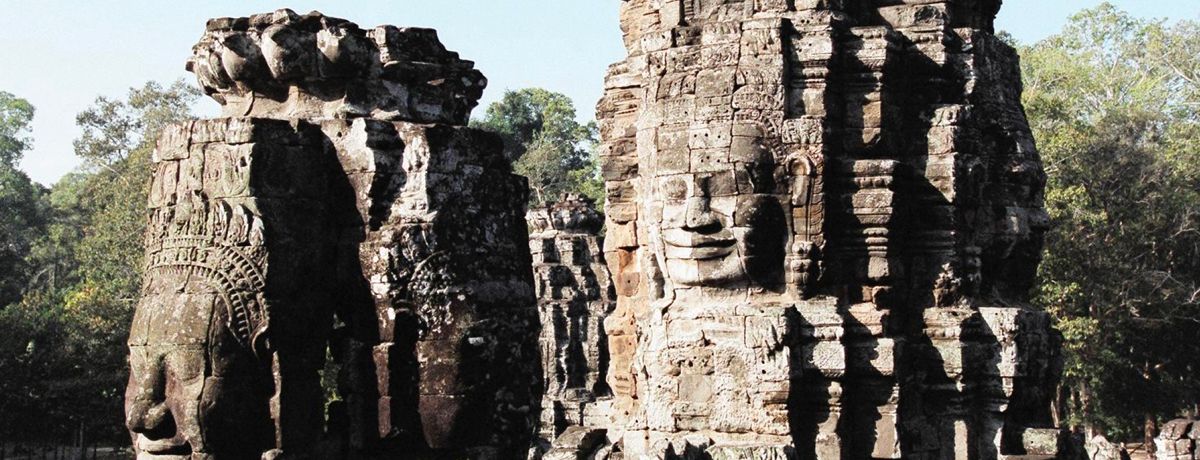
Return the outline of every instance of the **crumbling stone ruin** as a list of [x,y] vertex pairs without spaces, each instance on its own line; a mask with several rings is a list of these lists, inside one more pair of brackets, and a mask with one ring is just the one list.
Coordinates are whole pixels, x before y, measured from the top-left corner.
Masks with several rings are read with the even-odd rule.
[[[629,57],[611,67],[598,113],[607,216],[576,195],[526,215],[527,183],[513,172],[498,137],[465,126],[487,82],[474,66],[441,46],[434,31],[383,26],[367,31],[345,20],[288,11],[211,21],[187,65],[207,93],[223,105],[223,117],[174,125],[163,134],[154,155],[143,291],[129,341],[131,368],[125,414],[139,458],[186,459],[337,458],[648,459],[1073,458],[1081,453],[1051,422],[1049,400],[1061,367],[1058,333],[1028,299],[1048,219],[1042,205],[1045,176],[1021,106],[1018,58],[991,30],[1000,0],[621,0],[621,24]],[[336,398],[327,403],[321,380],[336,380]],[[1164,441],[1194,443],[1195,436],[1164,435]]]
[[[604,219],[590,199],[576,194],[565,194],[555,203],[530,210],[527,219],[531,230],[530,244],[541,325],[540,342],[545,393],[543,398],[540,433],[542,444],[537,450],[546,451],[553,447],[549,442],[573,438],[561,436],[569,429],[582,430],[581,435],[595,441],[603,440],[603,436],[593,433],[595,427],[606,425],[612,393],[606,381],[608,362],[608,343],[603,326],[605,318],[616,307],[616,295],[603,255],[600,234]],[[575,444],[570,444],[567,458],[575,458]]]
[[[127,420],[139,458],[197,459],[322,458],[443,458],[515,458],[526,455],[535,433],[541,389],[536,331],[538,327],[524,214],[527,182],[512,173],[498,137],[465,127],[486,81],[473,65],[443,48],[433,30],[383,26],[368,31],[341,19],[282,10],[265,15],[211,20],[188,65],[206,92],[223,104],[225,117],[173,125],[160,139],[154,155],[144,285],[129,343],[132,368],[127,395]],[[328,349],[338,366],[339,401],[326,405],[320,384]]]
[[999,0],[886,1],[870,0],[623,0],[620,20],[629,57],[610,68],[598,115],[603,142],[601,157],[608,195],[605,252],[618,291],[618,309],[606,320],[611,352],[610,381],[616,397],[608,438],[629,458],[845,459],[1050,458],[1067,456],[1063,435],[1051,426],[1049,394],[1060,371],[1059,340],[1046,315],[1029,304],[1027,296],[1039,258],[1048,218],[1042,207],[1045,177],[1020,101],[1021,84],[1016,53],[992,33]]
[[1125,460],[1129,458],[1129,455],[1122,446],[1110,442],[1107,438],[1098,434],[1085,442],[1084,449],[1087,460]]
[[1156,458],[1160,460],[1189,460],[1200,459],[1200,421],[1188,419],[1178,419],[1163,424],[1159,435],[1154,441],[1156,449]]

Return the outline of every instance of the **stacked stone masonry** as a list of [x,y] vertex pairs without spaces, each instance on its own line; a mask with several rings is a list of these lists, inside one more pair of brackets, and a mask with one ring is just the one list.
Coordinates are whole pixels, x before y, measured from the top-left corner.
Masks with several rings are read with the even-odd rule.
[[[528,184],[513,174],[497,137],[464,126],[486,82],[473,65],[441,47],[433,30],[380,27],[366,32],[346,20],[281,11],[245,18],[212,20],[188,65],[207,92],[224,105],[225,117],[179,124],[166,129],[154,154],[144,285],[130,340],[132,370],[127,397],[127,419],[139,458],[191,459],[328,458],[516,458],[525,456],[536,432],[541,385],[536,333],[538,325],[524,211]],[[322,379],[337,382],[338,400],[325,407]]]
[[1191,460],[1200,459],[1200,420],[1180,419],[1168,422],[1163,425],[1159,435],[1154,441],[1156,449],[1156,458],[1160,460]]
[[[607,425],[612,393],[607,384],[608,344],[603,325],[605,319],[615,307],[616,294],[602,252],[600,233],[604,220],[589,198],[565,193],[557,203],[532,209],[527,216],[530,229],[530,243],[541,324],[540,344],[545,392],[542,404],[540,444],[534,452],[549,451],[546,458],[553,458],[565,449],[567,458],[575,458],[578,441],[598,442],[604,438],[596,429]],[[575,440],[564,449],[562,445],[568,439]]]
[[1046,314],[1029,305],[1027,296],[1038,262],[1048,218],[1042,206],[1045,177],[1020,101],[1021,85],[1016,52],[992,34],[999,0],[623,0],[619,6],[628,59],[611,66],[598,112],[607,213],[605,251],[618,293],[617,307],[606,323],[611,352],[609,377],[616,398],[607,437],[628,458],[808,458],[827,459],[1066,458],[1066,440],[1050,423],[1050,392],[1060,371],[1059,340]]

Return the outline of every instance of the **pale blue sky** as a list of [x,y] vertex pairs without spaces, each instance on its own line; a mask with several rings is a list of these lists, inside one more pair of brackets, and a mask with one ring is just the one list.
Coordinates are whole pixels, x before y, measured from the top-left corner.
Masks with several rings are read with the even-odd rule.
[[[316,1],[208,0],[199,1],[127,0],[95,1],[37,0],[0,0],[5,12],[0,21],[0,89],[30,100],[38,109],[34,124],[35,149],[27,154],[21,166],[40,183],[50,184],[79,164],[70,144],[79,134],[73,119],[99,95],[117,97],[148,80],[167,81],[189,76],[182,67],[209,17],[242,16],[287,6],[301,13],[315,10],[354,21],[364,27],[386,24],[437,28],[448,47],[475,61],[491,82],[482,104],[496,100],[505,90],[536,86],[564,93],[573,98],[583,119],[591,118],[607,65],[623,56],[618,26],[616,0],[421,0]],[[1100,0],[1006,0],[996,27],[1013,33],[1020,41],[1032,42],[1057,32],[1071,13],[1098,4]],[[1138,16],[1177,19],[1200,19],[1200,0],[1115,0],[1116,5]],[[216,114],[216,103],[206,98],[197,106],[202,115]]]

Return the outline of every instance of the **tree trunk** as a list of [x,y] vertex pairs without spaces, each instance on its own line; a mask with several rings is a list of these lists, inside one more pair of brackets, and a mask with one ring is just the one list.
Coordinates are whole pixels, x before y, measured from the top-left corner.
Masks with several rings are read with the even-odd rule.
[[1147,453],[1152,454],[1156,453],[1156,447],[1154,443],[1154,439],[1157,429],[1157,424],[1154,415],[1150,413],[1146,413],[1144,417],[1144,437],[1143,441],[1146,448]]
[[79,429],[78,433],[77,442],[78,453],[75,457],[75,460],[86,460],[87,456],[86,451],[86,439],[85,426],[82,420],[79,425]]
[[1060,382],[1056,387],[1051,410],[1052,422],[1054,427],[1062,428],[1065,417],[1065,408],[1066,388],[1064,384]]
[[1085,439],[1090,439],[1096,436],[1097,430],[1093,422],[1093,417],[1091,403],[1091,398],[1089,386],[1086,382],[1081,382],[1079,392],[1079,399],[1081,412],[1083,420],[1083,426],[1085,434]]

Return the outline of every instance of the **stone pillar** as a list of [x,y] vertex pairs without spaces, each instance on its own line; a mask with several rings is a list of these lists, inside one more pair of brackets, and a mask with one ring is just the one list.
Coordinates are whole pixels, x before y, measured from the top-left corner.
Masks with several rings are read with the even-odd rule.
[[[577,449],[576,440],[603,441],[603,431],[598,429],[609,424],[612,392],[606,380],[609,363],[608,339],[604,330],[604,321],[615,307],[615,291],[602,253],[600,232],[604,219],[589,198],[565,193],[558,202],[531,210],[526,218],[531,229],[530,250],[533,258],[535,283],[542,326],[540,338],[543,375],[546,389],[542,404],[541,430],[542,448],[559,450],[565,440],[572,439],[570,449]],[[588,435],[568,435],[560,440],[568,429],[595,433]]]
[[605,252],[618,294],[616,311],[608,318],[615,421],[608,434],[628,456],[742,458],[994,458],[1022,455],[1054,455],[1061,446],[1032,441],[1057,432],[1050,424],[1048,401],[1061,368],[1057,334],[1027,298],[1048,220],[1042,207],[1045,176],[1019,101],[1021,88],[1016,53],[991,33],[998,1],[624,0],[619,7],[628,58],[611,66],[598,108],[603,174],[608,192]]
[[[206,93],[222,104],[224,118],[184,123],[167,129],[155,153],[145,282],[130,340],[132,371],[127,398],[127,417],[140,456],[208,458],[393,458],[400,456],[511,458],[525,455],[534,437],[542,389],[535,331],[538,327],[524,217],[527,185],[513,173],[496,136],[465,127],[487,80],[471,64],[443,47],[432,30],[383,26],[368,31],[342,19],[280,10],[270,14],[211,20],[188,64]],[[336,368],[337,400],[326,407],[320,372]]]

